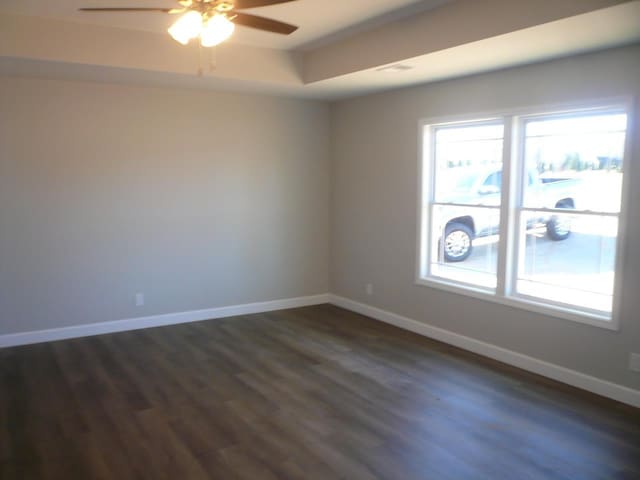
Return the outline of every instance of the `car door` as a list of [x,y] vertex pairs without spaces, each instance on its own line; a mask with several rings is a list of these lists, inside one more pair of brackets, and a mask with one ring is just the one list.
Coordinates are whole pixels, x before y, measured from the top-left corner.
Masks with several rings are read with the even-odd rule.
[[[499,207],[501,202],[502,171],[498,170],[487,175],[485,179],[481,181],[478,187],[477,193],[480,199],[479,204],[485,206]],[[478,235],[485,235],[498,231],[500,220],[500,213],[498,209],[482,209],[480,214],[476,218],[476,231]]]

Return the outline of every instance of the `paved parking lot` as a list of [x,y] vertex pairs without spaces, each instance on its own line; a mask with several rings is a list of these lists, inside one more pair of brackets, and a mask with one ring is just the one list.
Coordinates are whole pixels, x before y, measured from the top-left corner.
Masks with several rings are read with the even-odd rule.
[[[530,274],[561,273],[591,275],[595,273],[613,272],[615,257],[615,237],[595,235],[591,233],[573,232],[570,237],[562,241],[553,241],[548,238],[544,227],[528,232],[525,250],[525,273]],[[495,269],[497,254],[497,236],[479,238],[474,241],[474,249],[470,257],[460,265],[466,267],[495,273]]]
[[[545,226],[528,231],[524,253],[524,273],[519,274],[519,278],[529,280],[527,287],[531,295],[579,304],[591,302],[587,298],[592,294],[602,298],[592,300],[600,305],[605,305],[612,291],[614,274],[616,239],[615,224],[610,221],[604,223],[589,218],[575,220],[572,225],[572,235],[563,241],[552,241],[547,237]],[[468,259],[462,262],[442,264],[440,272],[443,276],[488,286],[495,286],[495,276],[485,274],[496,274],[498,235],[478,238],[474,242],[474,250]]]

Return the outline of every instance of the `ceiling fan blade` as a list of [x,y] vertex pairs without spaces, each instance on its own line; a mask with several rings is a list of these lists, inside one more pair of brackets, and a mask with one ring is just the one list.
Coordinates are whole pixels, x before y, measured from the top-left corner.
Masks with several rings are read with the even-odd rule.
[[233,0],[234,10],[254,8],[273,5],[277,4],[290,2],[296,0]]
[[157,12],[168,13],[173,9],[167,8],[116,8],[106,7],[104,8],[79,8],[78,11],[95,12]]
[[232,18],[233,23],[240,25],[270,32],[288,35],[292,33],[298,29],[298,27],[293,25],[263,17],[254,15],[234,12],[235,17]]

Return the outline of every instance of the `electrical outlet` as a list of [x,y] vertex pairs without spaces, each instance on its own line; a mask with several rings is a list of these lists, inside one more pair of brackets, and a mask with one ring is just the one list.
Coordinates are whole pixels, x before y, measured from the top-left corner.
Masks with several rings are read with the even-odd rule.
[[144,305],[144,294],[142,293],[137,293],[135,296],[135,305],[139,307]]
[[629,359],[629,369],[636,372],[640,372],[640,354],[635,353],[631,353]]
[[367,284],[366,285],[366,294],[370,296],[374,295],[373,294],[373,284],[369,284],[371,283]]

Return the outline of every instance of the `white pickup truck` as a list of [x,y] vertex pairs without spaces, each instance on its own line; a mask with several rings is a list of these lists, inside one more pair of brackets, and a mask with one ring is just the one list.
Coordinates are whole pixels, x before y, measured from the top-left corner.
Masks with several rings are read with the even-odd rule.
[[[499,209],[471,208],[463,206],[464,204],[499,207],[501,198],[501,179],[502,173],[500,165],[478,169],[454,168],[444,176],[448,181],[436,183],[436,195],[438,203],[450,203],[454,205],[441,209],[446,214],[439,224],[445,227],[439,247],[439,257],[449,262],[460,262],[468,258],[472,251],[474,238],[491,235],[498,232],[500,219]],[[531,208],[552,208],[575,209],[580,180],[566,177],[540,177],[535,169],[527,172],[527,184],[524,190],[524,205]],[[571,234],[571,226],[568,217],[547,214],[527,220],[527,227],[532,228],[542,224],[546,226],[547,236],[556,241],[565,240]]]

